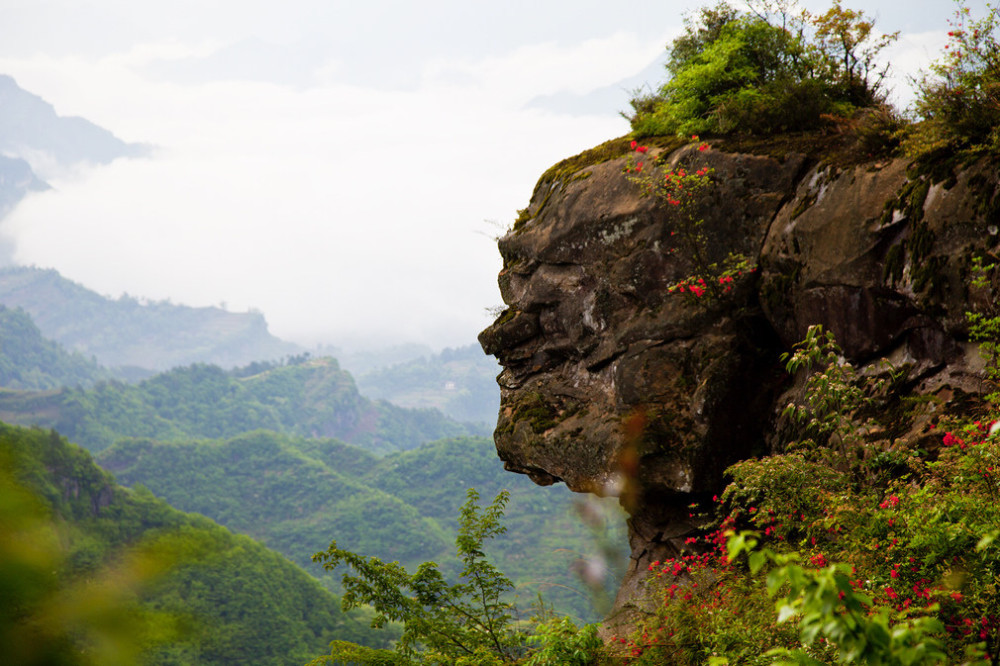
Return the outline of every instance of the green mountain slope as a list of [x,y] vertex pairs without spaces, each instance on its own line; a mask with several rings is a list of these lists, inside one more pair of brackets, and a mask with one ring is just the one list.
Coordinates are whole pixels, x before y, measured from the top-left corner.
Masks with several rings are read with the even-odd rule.
[[81,355],[69,353],[56,343],[45,339],[28,314],[20,309],[10,309],[0,305],[0,387],[19,389],[49,389],[61,386],[90,385],[99,380],[108,378],[108,374],[93,361],[85,358]]
[[[245,537],[236,535],[202,517],[181,513],[143,489],[128,490],[116,484],[110,475],[96,466],[88,453],[49,431],[23,429],[0,424],[0,457],[4,470],[11,470],[17,482],[35,493],[47,509],[65,552],[58,575],[61,587],[75,581],[101,578],[104,568],[118,559],[123,549],[141,543],[171,543],[172,551],[189,553],[171,568],[166,577],[143,593],[139,614],[155,609],[185,615],[196,629],[187,642],[161,646],[143,661],[149,664],[300,664],[323,649],[331,639],[352,636],[366,642],[374,638],[362,620],[349,619],[340,612],[338,599],[288,560]],[[16,572],[0,567],[0,582],[9,583]],[[17,622],[17,613],[4,615],[4,622]],[[11,640],[11,634],[0,632],[5,640]]]
[[65,389],[39,394],[0,393],[0,419],[13,423],[54,428],[76,443],[97,452],[124,437],[144,437],[158,440],[224,438],[259,429],[312,437],[335,437],[381,454],[414,447],[423,442],[449,436],[483,433],[485,428],[453,422],[434,410],[402,409],[383,401],[373,402],[359,394],[350,375],[339,368],[335,360],[298,357],[285,364],[258,363],[231,373],[216,366],[194,365],[165,372],[134,385],[117,382],[103,382],[91,389]]
[[324,463],[302,452],[302,440],[266,431],[258,431],[227,440],[211,440],[157,443],[144,439],[125,440],[102,452],[97,461],[127,485],[142,484],[177,508],[201,513],[236,531],[247,534],[276,549],[306,567],[312,554],[327,547],[333,533],[348,547],[363,549],[382,546],[382,557],[416,563],[425,555],[436,557],[448,547],[446,535],[435,522],[422,517],[418,511],[393,496],[358,480],[358,475],[339,471],[339,460],[355,458],[374,462],[370,455],[351,446],[331,455],[329,448]]
[[[574,572],[586,562],[602,559],[614,570],[611,555],[600,550],[604,543],[624,544],[624,522],[615,507],[600,507],[610,518],[596,537],[573,512],[574,495],[564,488],[539,488],[525,477],[505,472],[488,437],[455,437],[380,458],[335,442],[285,437],[260,431],[228,440],[164,443],[141,440],[122,441],[100,453],[97,460],[127,484],[142,484],[178,508],[202,513],[233,529],[252,535],[296,561],[305,564],[312,553],[325,549],[333,538],[344,548],[413,566],[429,559],[449,568],[457,514],[468,487],[476,487],[485,498],[506,487],[513,492],[506,520],[510,532],[490,546],[499,566],[521,585],[520,593],[530,601],[540,591],[562,610],[596,620],[593,600]],[[614,574],[606,581],[606,590],[615,590]]]

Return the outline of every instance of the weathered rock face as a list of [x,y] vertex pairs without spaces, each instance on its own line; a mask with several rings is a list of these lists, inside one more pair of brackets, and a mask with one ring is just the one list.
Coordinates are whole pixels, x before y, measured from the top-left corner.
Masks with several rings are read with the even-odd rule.
[[920,175],[902,159],[849,166],[822,163],[823,155],[789,152],[782,157],[668,146],[660,151],[671,164],[714,169],[714,184],[702,210],[707,261],[720,261],[732,252],[745,255],[760,268],[738,277],[731,292],[702,301],[670,289],[692,273],[692,258],[671,236],[673,214],[624,176],[627,148],[622,140],[601,147],[605,161],[587,165],[586,155],[542,178],[519,226],[498,242],[505,263],[498,282],[508,310],[479,337],[484,350],[500,359],[502,402],[494,439],[508,470],[529,474],[540,485],[562,481],[575,491],[618,495],[629,512],[633,563],[618,601],[632,597],[649,561],[674,555],[689,532],[686,505],[721,490],[725,468],[737,460],[774,450],[774,427],[790,384],[778,359],[816,323],[834,332],[850,360],[863,364],[882,356],[910,365],[909,388],[930,393],[947,386],[976,391],[977,356],[965,338],[970,256],[997,250],[1000,201],[994,164],[982,162]]

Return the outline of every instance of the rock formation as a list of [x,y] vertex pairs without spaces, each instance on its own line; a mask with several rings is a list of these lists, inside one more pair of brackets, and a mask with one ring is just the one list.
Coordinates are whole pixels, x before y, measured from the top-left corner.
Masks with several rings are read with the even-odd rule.
[[618,599],[619,607],[640,596],[638,585],[650,562],[675,555],[694,528],[687,506],[722,490],[725,468],[737,460],[775,450],[781,412],[796,383],[784,371],[779,358],[816,323],[833,332],[849,360],[862,367],[884,357],[907,371],[904,391],[945,396],[979,390],[981,359],[967,335],[965,312],[978,295],[969,291],[970,258],[997,252],[1000,197],[993,163],[938,159],[912,165],[904,158],[859,159],[845,137],[787,137],[767,143],[714,142],[707,151],[673,139],[653,142],[645,158],[694,169],[713,168],[713,183],[701,210],[707,260],[715,262],[738,252],[756,267],[735,278],[732,290],[708,300],[670,289],[692,273],[692,259],[670,234],[673,213],[623,173],[633,156],[625,139],[614,140],[553,167],[544,175],[514,228],[498,241],[504,264],[498,280],[507,310],[479,337],[484,350],[500,359],[502,401],[494,440],[506,467],[544,485],[562,481],[575,491],[619,495],[630,516],[631,566]]

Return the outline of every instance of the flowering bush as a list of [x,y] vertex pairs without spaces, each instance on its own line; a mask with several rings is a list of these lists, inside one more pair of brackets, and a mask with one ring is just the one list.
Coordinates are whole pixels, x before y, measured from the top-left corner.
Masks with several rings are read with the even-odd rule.
[[[640,186],[646,195],[654,196],[669,213],[669,238],[672,244],[666,251],[673,253],[680,249],[693,268],[692,273],[669,287],[670,292],[684,294],[696,302],[717,299],[732,291],[739,279],[754,272],[757,268],[743,255],[732,253],[723,262],[711,261],[708,250],[708,241],[702,230],[704,222],[702,213],[707,204],[707,196],[713,185],[714,169],[707,166],[691,170],[681,165],[672,168],[662,163],[661,159],[651,155],[647,147],[634,140],[630,143],[633,154],[624,169],[628,179]],[[700,141],[696,134],[690,137],[700,153],[710,149],[709,143]]]
[[959,0],[957,9],[951,23],[944,55],[918,83],[917,113],[925,120],[914,131],[907,145],[908,154],[919,155],[950,147],[967,147],[1000,150],[1000,42],[997,38],[1000,7],[990,1],[986,3],[987,15],[977,20],[964,0]]
[[[833,465],[813,444],[761,459],[744,461],[728,469],[732,482],[712,503],[719,517],[701,535],[687,539],[688,553],[650,567],[649,590],[660,607],[627,642],[634,664],[679,663],[817,664],[830,663],[905,664],[1000,664],[1000,424],[995,406],[979,417],[941,414],[923,427],[938,444],[925,449],[901,440],[894,443],[905,473],[887,476],[860,476],[850,464]],[[817,330],[811,344],[804,344],[788,359],[789,371],[805,369],[808,361],[819,379],[830,361],[814,351],[825,347],[835,358],[842,387],[830,389],[831,378],[810,382],[804,404],[826,392],[841,393],[837,431],[846,433],[848,421],[859,427],[858,414],[870,396],[862,378],[837,357],[834,342]],[[873,446],[861,435],[853,443],[860,450]]]

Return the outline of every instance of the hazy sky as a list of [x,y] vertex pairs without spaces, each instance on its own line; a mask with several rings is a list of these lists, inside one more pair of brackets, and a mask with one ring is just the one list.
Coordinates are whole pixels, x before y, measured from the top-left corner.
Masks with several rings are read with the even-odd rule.
[[[666,44],[681,31],[684,12],[705,3],[649,2],[425,0],[421,2],[312,0],[265,2],[253,0],[0,0],[0,71],[54,105],[59,115],[81,115],[129,141],[156,144],[155,156],[72,173],[40,169],[55,189],[29,197],[4,222],[1,231],[15,246],[18,263],[57,268],[65,276],[107,295],[129,294],[193,305],[227,304],[229,310],[261,309],[275,335],[308,345],[318,342],[349,346],[415,341],[437,347],[470,344],[490,320],[484,309],[501,304],[495,281],[500,262],[493,239],[527,203],[536,179],[548,165],[629,130],[618,112],[627,106],[627,92],[657,68]],[[863,4],[883,30],[904,32],[891,57],[900,81],[938,55],[955,4],[944,0],[902,3],[882,0]],[[805,2],[810,9],[826,8],[828,2]],[[905,101],[905,83],[896,86]]]

